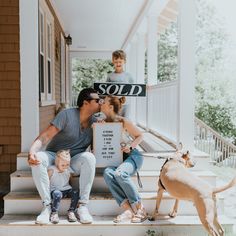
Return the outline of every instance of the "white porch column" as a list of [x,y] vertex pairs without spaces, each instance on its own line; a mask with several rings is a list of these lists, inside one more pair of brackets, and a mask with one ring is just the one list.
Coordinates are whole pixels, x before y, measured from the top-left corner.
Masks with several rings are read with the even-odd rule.
[[37,136],[39,132],[39,77],[38,46],[38,0],[20,0],[19,4],[20,12],[20,67],[21,89],[21,152],[27,152],[33,141]]
[[157,42],[158,18],[157,14],[153,13],[151,13],[148,17],[147,22],[148,26],[147,24],[147,59],[148,81],[148,85],[153,85],[157,84],[157,48]]
[[195,44],[194,40],[195,26],[195,0],[179,0],[179,16],[178,20],[179,46],[178,54],[179,84],[179,97],[178,118],[179,116],[177,127],[178,127],[177,134],[177,140],[183,143],[184,147],[192,151],[194,147],[194,93],[195,71],[195,60],[194,62],[195,54]]
[[144,83],[145,65],[145,48],[146,50],[145,43],[145,33],[140,33],[138,34],[137,43],[137,83]]
[[[126,72],[128,72],[132,75],[133,79],[133,83],[137,83],[137,37],[135,36],[131,43],[130,48],[130,58],[129,71]],[[129,119],[133,121],[134,122],[136,122],[136,115],[135,117],[136,111],[136,99],[132,97],[133,98],[127,98],[130,100],[130,104]]]
[[[147,75],[148,79],[147,84],[149,86],[157,84],[157,63],[158,51],[157,53],[158,47],[157,41],[158,39],[157,35],[158,31],[158,17],[157,13],[151,12],[148,17],[147,20]],[[147,89],[147,98],[146,107],[147,107],[146,114],[146,125],[147,129],[149,129],[151,116],[152,114],[151,110],[151,106],[154,101],[150,100],[149,92]]]

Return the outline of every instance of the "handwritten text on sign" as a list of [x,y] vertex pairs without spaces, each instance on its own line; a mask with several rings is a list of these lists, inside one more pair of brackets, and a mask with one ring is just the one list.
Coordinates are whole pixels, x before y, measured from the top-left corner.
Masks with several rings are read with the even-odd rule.
[[96,167],[118,166],[122,163],[123,159],[120,144],[121,140],[122,124],[120,123],[94,123],[93,132],[94,153],[96,158]]

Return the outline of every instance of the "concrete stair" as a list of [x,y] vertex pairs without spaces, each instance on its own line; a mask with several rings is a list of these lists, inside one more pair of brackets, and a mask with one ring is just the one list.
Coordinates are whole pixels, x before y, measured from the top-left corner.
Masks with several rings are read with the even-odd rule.
[[[93,224],[87,225],[82,225],[78,222],[72,223],[68,222],[65,217],[60,217],[60,222],[57,226],[52,224],[46,225],[34,225],[35,216],[23,214],[25,215],[5,215],[0,221],[0,236],[17,236],[21,235],[28,236],[35,236],[50,235],[54,236],[55,235],[60,236],[65,235],[76,236],[80,235],[85,236],[109,236],[114,235],[139,236],[143,236],[147,235],[147,231],[151,230],[155,231],[155,236],[206,236],[208,235],[201,225],[201,224],[197,216],[179,216],[175,218],[171,218],[160,216],[160,219],[153,221],[146,221],[140,224],[133,224],[126,222],[120,224],[116,224],[112,222],[113,216],[95,216]],[[219,218],[224,227],[225,235],[231,236],[231,226],[233,221],[224,216],[220,216]]]
[[[171,220],[167,215],[171,210],[175,200],[167,193],[164,194],[160,209],[160,215],[157,221],[151,222],[147,220],[139,224],[133,224],[129,222],[118,224],[113,223],[112,218],[122,212],[109,192],[102,175],[103,169],[97,169],[90,199],[89,208],[94,218],[93,224],[89,225],[83,225],[78,222],[74,223],[69,223],[65,217],[70,201],[69,199],[62,199],[60,207],[60,222],[57,226],[52,224],[46,225],[34,225],[35,216],[40,213],[42,206],[41,201],[35,187],[32,177],[31,170],[27,162],[27,153],[20,153],[17,157],[17,170],[10,175],[11,183],[10,193],[4,197],[4,216],[0,221],[0,236],[31,236],[33,231],[34,236],[45,235],[54,235],[61,236],[69,233],[72,236],[76,235],[89,236],[93,235],[100,236],[117,236],[123,234],[129,236],[146,236],[148,230],[154,230],[157,236],[208,236],[200,222],[195,208],[192,202],[186,201],[180,201],[178,216]],[[151,214],[155,206],[157,182],[160,169],[168,156],[174,152],[173,148],[159,140],[154,140],[152,135],[146,134],[145,144],[140,145],[139,149],[145,157],[143,166],[140,172],[143,188],[139,189],[143,203],[149,214]],[[216,185],[216,175],[209,171],[209,157],[203,153],[196,151],[193,154],[198,164],[190,170],[200,177],[214,186]],[[233,222],[223,215],[224,211],[224,198],[219,195],[217,204],[220,221],[225,229],[226,235],[231,235]],[[78,187],[79,176],[74,176],[72,182],[73,187]],[[134,175],[133,179],[137,186],[137,179]],[[158,147],[158,150],[154,149]]]
[[[35,192],[37,191],[32,177],[31,171],[20,171],[18,170],[11,174],[10,179],[11,177],[11,184],[10,188],[12,192],[23,191]],[[137,178],[138,177],[134,176],[132,178],[136,185],[139,189],[140,192],[148,192],[157,191],[157,182],[159,175],[159,171],[140,171],[139,174],[143,185],[143,189],[138,187]],[[109,192],[109,190],[106,184],[102,175],[102,173],[97,173],[95,177],[92,189],[93,193],[100,193]],[[196,171],[192,171],[192,172],[209,183],[214,186],[216,185],[216,175],[210,171]],[[72,178],[72,186],[76,189],[80,188],[79,187],[79,178],[80,177],[76,176]]]

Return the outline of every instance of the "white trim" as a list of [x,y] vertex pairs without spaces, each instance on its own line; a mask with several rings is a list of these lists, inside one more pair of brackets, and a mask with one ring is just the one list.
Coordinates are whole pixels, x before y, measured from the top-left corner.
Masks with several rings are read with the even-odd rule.
[[53,1],[50,1],[52,7],[55,13],[62,28],[65,33],[66,30],[65,25],[60,14],[60,12],[57,8],[55,2],[54,1],[56,0],[51,0]]
[[69,81],[71,81],[70,72],[70,62],[69,51],[69,47],[67,44],[65,47],[65,60],[66,66],[65,70],[66,72],[65,77],[66,75],[65,79],[66,87],[66,94],[65,98],[66,100],[66,104],[69,105],[70,103],[70,90],[73,90],[70,87],[72,83]]
[[142,22],[150,8],[155,0],[146,0],[141,9],[141,10],[138,15],[130,30],[129,31],[127,36],[122,44],[121,48],[125,50],[128,45],[133,38]]
[[[41,99],[40,99],[43,105],[45,100],[46,101],[50,103],[55,99],[55,61],[54,54],[55,50],[54,45],[54,18],[48,6],[45,1],[46,0],[39,0],[39,11],[43,14],[44,18],[43,22],[44,24],[43,28],[44,40],[44,46],[43,50],[44,58],[44,93],[41,93]],[[48,72],[48,62],[50,62],[50,83],[51,89],[49,93]]]
[[104,60],[108,59],[112,59],[111,58],[112,51],[101,51],[103,50],[96,51],[90,50],[92,51],[88,50],[90,51],[83,51],[85,50],[77,51],[73,50],[71,51],[70,52],[70,56],[71,58],[88,59],[106,59]]
[[56,100],[49,100],[47,101],[42,101],[40,102],[40,106],[45,106],[56,105]]
[[39,91],[39,64],[38,57],[39,59],[38,28],[38,0],[20,0],[19,4],[20,24],[20,68],[21,90],[21,152],[27,152],[33,141],[39,132],[39,101],[38,97]]
[[61,96],[60,101],[61,103],[65,103],[66,99],[66,62],[66,52],[64,35],[61,32],[60,39],[60,50],[61,54],[60,55],[61,61],[60,65],[61,69],[60,78],[60,93],[61,91],[60,98]]
[[194,33],[195,31],[196,17],[195,0],[179,0],[179,7],[178,30],[179,39],[178,56],[178,72],[179,76],[178,99],[179,100],[178,105],[177,142],[181,141],[186,149],[193,151],[194,147],[194,96],[195,74],[195,44]]

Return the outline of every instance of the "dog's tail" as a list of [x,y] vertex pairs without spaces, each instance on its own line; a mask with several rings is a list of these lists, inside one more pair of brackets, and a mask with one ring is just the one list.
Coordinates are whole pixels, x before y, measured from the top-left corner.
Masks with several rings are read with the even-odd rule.
[[213,190],[213,194],[215,194],[226,190],[234,186],[235,184],[236,186],[236,175],[227,185],[216,188]]

